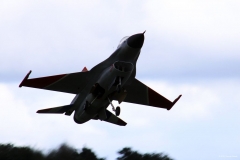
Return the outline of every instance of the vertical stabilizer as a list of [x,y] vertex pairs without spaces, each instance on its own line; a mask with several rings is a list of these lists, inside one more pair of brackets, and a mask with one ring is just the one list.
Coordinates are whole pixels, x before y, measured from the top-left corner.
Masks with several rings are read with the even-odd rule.
[[85,66],[82,70],[82,72],[87,72],[88,70]]

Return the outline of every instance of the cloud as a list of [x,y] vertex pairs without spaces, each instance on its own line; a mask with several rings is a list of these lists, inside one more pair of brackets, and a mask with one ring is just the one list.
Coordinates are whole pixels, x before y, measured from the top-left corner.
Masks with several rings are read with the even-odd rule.
[[[101,157],[116,158],[115,152],[123,147],[129,146],[143,152],[166,152],[175,159],[215,159],[221,155],[236,155],[240,142],[239,114],[240,109],[239,96],[239,77],[240,73],[239,68],[240,58],[239,54],[240,24],[238,20],[240,3],[236,1],[184,1],[117,1],[113,2],[83,1],[53,1],[49,2],[37,1],[9,1],[0,1],[0,94],[1,118],[0,125],[1,129],[0,138],[1,143],[11,142],[20,145],[31,145],[41,149],[43,148],[50,149],[64,142],[80,149],[84,144],[98,152]],[[125,127],[121,127],[98,121],[91,121],[82,125],[75,124],[72,117],[61,115],[42,115],[34,113],[39,109],[69,104],[74,95],[17,87],[30,68],[33,72],[30,77],[35,77],[80,71],[85,66],[89,69],[105,59],[115,50],[121,37],[148,30],[145,34],[145,42],[137,64],[137,78],[172,101],[180,94],[184,95],[170,111],[138,105],[124,103],[120,105],[122,112],[120,116],[129,124]],[[187,149],[190,155],[182,151]]]
[[[240,58],[238,53],[240,49],[238,43],[240,35],[238,31],[240,25],[237,19],[240,14],[238,10],[239,1],[205,1],[201,2],[183,1],[154,1],[148,2],[140,1],[125,2],[121,1],[107,3],[94,1],[87,2],[81,1],[52,1],[47,3],[42,1],[31,2],[26,0],[21,2],[15,1],[11,1],[1,2],[0,8],[1,12],[0,19],[1,34],[0,41],[0,66],[1,82],[12,82],[21,81],[22,77],[31,69],[34,71],[32,76],[44,76],[63,73],[76,72],[80,70],[85,66],[91,68],[108,57],[116,48],[120,39],[126,35],[130,35],[147,30],[146,34],[146,38],[138,64],[138,75],[141,77],[149,77],[160,78],[167,80],[178,78],[206,78],[238,77],[239,73],[238,66]],[[134,6],[138,2],[138,7]]]
[[[240,95],[239,82],[236,80],[201,81],[192,83],[175,83],[164,81],[145,80],[140,80],[167,98],[173,101],[179,94],[183,94],[182,98],[175,105],[170,111],[156,108],[133,104],[124,103],[120,104],[121,108],[121,113],[120,117],[128,123],[126,127],[121,127],[104,122],[98,121],[90,121],[80,126],[74,122],[72,116],[35,114],[35,112],[40,109],[69,104],[74,96],[69,94],[26,88],[19,89],[17,84],[0,84],[1,110],[0,114],[1,120],[0,125],[2,129],[0,135],[0,141],[3,143],[11,142],[20,145],[30,145],[40,149],[50,149],[64,142],[66,142],[75,147],[80,148],[85,145],[93,149],[102,157],[107,157],[112,160],[116,157],[115,152],[124,147],[129,146],[142,152],[166,152],[172,157],[178,159],[192,159],[196,157],[208,159],[218,156],[219,154],[228,153],[236,154],[239,147],[240,134],[239,119],[240,103],[237,101]],[[193,154],[187,154],[181,151],[186,147]],[[115,106],[118,103],[114,102]]]
[[[188,45],[184,47],[197,47],[201,46],[209,49],[217,46],[220,50],[228,48],[235,47],[240,48],[236,44],[237,39],[240,35],[239,28],[240,24],[237,20],[240,14],[237,9],[240,5],[239,1],[230,1],[232,2],[221,0],[223,1],[200,1],[202,2],[184,0],[186,1],[179,1],[175,0],[173,1],[155,1],[155,3],[147,2],[145,9],[147,17],[145,19],[150,28],[154,29],[153,33],[155,32],[164,36],[164,38],[170,37],[167,39],[176,42],[175,46]],[[231,56],[237,56],[230,53]],[[155,25],[152,24],[153,21]],[[181,37],[182,39],[178,39]]]
[[152,1],[145,4],[145,24],[148,24],[148,31],[147,31],[145,44],[139,60],[139,70],[141,70],[141,77],[146,76],[164,79],[185,78],[185,79],[200,78],[214,78],[235,77],[239,77],[239,54],[240,49],[238,44],[240,35],[239,28],[240,24],[237,18],[240,14],[236,7],[240,5],[238,1],[203,1],[199,2],[195,1],[154,1],[154,4]]
[[[16,84],[7,86],[2,84],[0,85],[1,105],[1,114],[0,112],[1,122],[0,124],[1,128],[1,137],[0,139],[1,143],[13,143],[17,145],[29,145],[34,146],[38,148],[47,150],[52,148],[62,143],[67,142],[71,142],[76,144],[82,144],[77,146],[81,148],[88,141],[91,145],[91,137],[104,136],[106,131],[90,123],[83,126],[79,126],[74,122],[72,117],[65,116],[61,115],[48,115],[36,114],[36,111],[40,109],[53,107],[61,105],[70,103],[73,95],[55,93],[46,91],[32,90],[31,93],[26,90],[19,89]],[[19,92],[21,95],[17,96]],[[77,143],[76,143],[76,139],[78,139]]]

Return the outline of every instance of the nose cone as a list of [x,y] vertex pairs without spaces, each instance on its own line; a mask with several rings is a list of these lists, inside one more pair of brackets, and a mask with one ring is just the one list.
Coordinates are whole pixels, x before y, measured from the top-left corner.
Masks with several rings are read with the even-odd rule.
[[136,34],[131,36],[131,37],[128,38],[127,43],[130,47],[135,48],[141,48],[143,46],[144,38],[144,33],[139,33],[141,34]]

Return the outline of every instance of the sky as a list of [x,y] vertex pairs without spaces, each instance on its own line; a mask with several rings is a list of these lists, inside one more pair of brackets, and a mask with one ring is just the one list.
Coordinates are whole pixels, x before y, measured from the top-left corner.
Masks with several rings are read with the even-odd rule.
[[[96,152],[98,156],[114,160],[117,156],[117,151],[127,146],[144,153],[149,152],[163,152],[177,160],[197,160],[240,159],[240,115],[240,80],[240,20],[240,1],[234,0],[210,0],[192,1],[188,0],[128,1],[99,1],[53,0],[49,1],[11,0],[6,1],[0,0],[0,7],[0,129],[0,143],[13,143],[17,145],[29,145],[38,149],[49,150],[65,142],[72,146],[80,149],[84,146],[91,148]],[[67,73],[78,72],[85,66],[89,69],[109,57],[117,47],[121,38],[145,31],[145,41],[137,65],[137,78],[150,87],[172,101],[180,94],[184,95],[170,111],[134,104],[122,103],[120,117],[129,124],[124,128],[100,121],[90,121],[81,125],[75,123],[72,116],[56,115],[40,115],[35,112],[40,109],[69,104],[75,95],[21,87],[17,87],[29,70],[33,71],[29,78]]]

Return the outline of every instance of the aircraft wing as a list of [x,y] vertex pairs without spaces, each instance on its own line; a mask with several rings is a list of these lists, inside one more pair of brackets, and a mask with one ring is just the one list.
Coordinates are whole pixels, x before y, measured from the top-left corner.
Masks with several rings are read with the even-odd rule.
[[176,102],[180,99],[181,95],[172,102],[167,99],[147,86],[138,80],[136,79],[135,78],[131,85],[124,86],[127,92],[127,95],[125,99],[124,98],[124,102],[134,103],[139,104],[151,106],[160,108],[164,108],[168,110],[170,110]]
[[88,79],[89,72],[84,68],[82,72],[78,72],[74,73],[57,75],[52,76],[44,77],[29,79],[28,78],[31,72],[31,71],[27,74],[19,86],[20,87],[22,87],[23,86],[36,88],[49,90],[63,92],[75,94],[79,93],[84,86],[85,86],[88,81],[87,79]]

